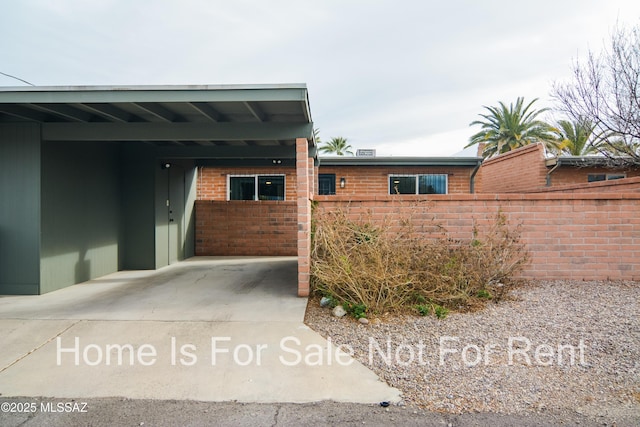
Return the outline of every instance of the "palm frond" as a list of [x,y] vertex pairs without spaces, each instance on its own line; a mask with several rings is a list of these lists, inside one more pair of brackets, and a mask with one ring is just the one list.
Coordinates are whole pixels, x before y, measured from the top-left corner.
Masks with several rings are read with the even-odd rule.
[[483,154],[485,158],[500,154],[532,143],[541,142],[550,149],[556,151],[558,146],[557,138],[549,124],[536,118],[542,113],[548,111],[547,107],[540,110],[531,109],[533,105],[537,100],[537,98],[525,105],[523,97],[518,97],[515,102],[508,105],[502,102],[498,102],[498,106],[482,106],[488,112],[478,115],[484,120],[476,120],[470,123],[470,126],[480,126],[481,130],[470,137],[469,142],[465,148],[481,143],[485,143]]

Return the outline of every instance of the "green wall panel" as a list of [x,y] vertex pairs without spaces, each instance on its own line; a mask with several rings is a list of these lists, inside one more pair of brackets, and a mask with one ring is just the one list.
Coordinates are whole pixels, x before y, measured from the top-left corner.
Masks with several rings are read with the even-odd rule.
[[41,294],[118,271],[120,258],[119,254],[121,239],[120,147],[118,143],[44,142],[42,146],[41,287]]
[[193,166],[185,170],[185,193],[184,226],[186,231],[184,238],[184,257],[187,258],[195,256],[195,203],[197,196],[197,169]]
[[40,204],[40,128],[38,124],[0,124],[0,294],[39,294],[39,290]]
[[123,241],[122,262],[122,269],[129,269],[134,270],[155,268],[155,230],[154,226],[155,218],[154,202],[155,198],[155,174],[159,168],[159,164],[155,159],[156,151],[154,147],[140,142],[123,143],[121,156],[122,172]]

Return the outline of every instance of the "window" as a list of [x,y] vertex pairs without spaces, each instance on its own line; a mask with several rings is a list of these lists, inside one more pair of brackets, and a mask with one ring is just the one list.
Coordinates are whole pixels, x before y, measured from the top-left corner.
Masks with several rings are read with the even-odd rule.
[[588,174],[588,182],[595,182],[609,180],[623,179],[626,178],[626,174]]
[[318,195],[336,195],[336,174],[319,174],[318,179]]
[[448,190],[447,174],[430,174],[426,175],[389,175],[389,194],[447,194]]
[[390,176],[390,194],[416,194],[416,176]]
[[229,190],[229,200],[285,200],[285,175],[245,175],[243,176],[229,176],[228,186]]
[[255,200],[255,177],[229,177],[230,188],[230,195],[229,200]]
[[627,178],[625,174],[608,174],[607,176],[607,180],[614,180]]

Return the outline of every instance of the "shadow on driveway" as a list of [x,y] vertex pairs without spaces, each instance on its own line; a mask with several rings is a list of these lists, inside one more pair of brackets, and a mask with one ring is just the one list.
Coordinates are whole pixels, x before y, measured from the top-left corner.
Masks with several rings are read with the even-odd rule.
[[0,298],[0,318],[41,319],[126,320],[224,321],[303,321],[306,299],[297,297],[297,257],[196,257],[156,271],[123,271],[39,296],[9,296]]

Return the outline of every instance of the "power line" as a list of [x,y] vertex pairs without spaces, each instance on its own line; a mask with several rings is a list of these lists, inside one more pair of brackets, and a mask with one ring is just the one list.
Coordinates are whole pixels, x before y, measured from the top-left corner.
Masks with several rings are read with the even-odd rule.
[[25,80],[15,76],[5,73],[0,71],[0,75],[1,74],[8,77],[15,79],[32,86],[36,86],[35,85]]

